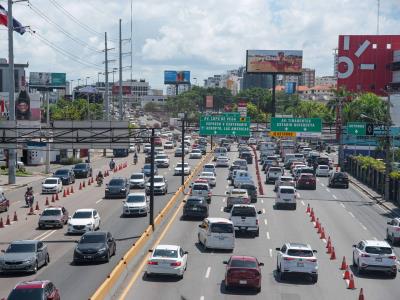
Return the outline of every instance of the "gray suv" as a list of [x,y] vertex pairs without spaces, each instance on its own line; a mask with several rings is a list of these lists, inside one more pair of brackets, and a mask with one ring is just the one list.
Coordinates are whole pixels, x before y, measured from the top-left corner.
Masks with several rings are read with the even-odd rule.
[[4,273],[7,272],[31,272],[36,273],[41,266],[46,266],[50,261],[47,247],[42,241],[32,240],[20,240],[18,241],[13,241],[6,250],[2,250],[4,255],[0,257],[0,272]]

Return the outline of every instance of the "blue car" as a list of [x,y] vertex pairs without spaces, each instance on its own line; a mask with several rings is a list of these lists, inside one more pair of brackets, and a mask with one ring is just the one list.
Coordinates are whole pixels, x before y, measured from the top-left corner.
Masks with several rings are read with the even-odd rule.
[[[149,177],[151,172],[151,164],[145,164],[142,169],[142,173],[146,174],[145,175],[145,176]],[[156,165],[154,165],[154,175],[158,175],[158,169]]]

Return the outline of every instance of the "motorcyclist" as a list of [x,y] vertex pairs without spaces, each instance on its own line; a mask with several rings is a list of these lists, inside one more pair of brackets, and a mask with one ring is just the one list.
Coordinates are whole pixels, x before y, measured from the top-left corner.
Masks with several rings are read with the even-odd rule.
[[112,159],[114,158],[112,158],[109,164],[111,170],[115,168],[115,161]]
[[26,191],[25,196],[26,205],[29,207],[31,207],[33,205],[34,197],[33,192],[33,188],[28,186]]
[[99,185],[101,185],[101,184],[103,181],[104,177],[101,171],[99,171],[98,176],[97,174],[96,180]]

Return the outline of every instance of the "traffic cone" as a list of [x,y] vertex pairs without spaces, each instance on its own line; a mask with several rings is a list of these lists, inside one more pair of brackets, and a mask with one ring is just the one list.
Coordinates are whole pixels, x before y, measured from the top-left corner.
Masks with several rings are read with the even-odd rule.
[[14,222],[18,221],[18,219],[16,211],[14,213],[13,220]]
[[45,206],[49,206],[49,201],[47,196],[46,199]]
[[91,180],[92,185],[94,183],[94,179],[92,175]]
[[114,168],[114,173],[117,172],[117,167]]
[[364,297],[363,288],[361,288],[360,291],[358,300],[364,300],[365,298]]
[[71,195],[70,194],[69,189],[67,187],[66,192],[67,196]]
[[340,269],[341,270],[346,270],[347,266],[346,260],[344,255],[343,257],[342,263]]
[[320,228],[319,219],[320,218],[317,218],[315,224],[314,228],[315,228],[319,229]]
[[331,243],[327,249],[327,254],[331,254],[332,252],[332,246]]
[[7,215],[7,217],[5,225],[10,225],[11,224],[9,215]]
[[65,188],[63,192],[63,197],[66,197],[67,196]]
[[350,274],[350,278],[349,280],[348,287],[346,288],[350,289],[354,289],[356,288],[355,285],[353,274]]
[[57,201],[59,201],[59,197],[57,192],[56,194],[55,199]]
[[82,183],[80,182],[79,186],[79,190],[82,190]]
[[335,260],[336,259],[335,250],[333,246],[332,247],[332,254],[331,252],[330,260]]
[[3,220],[4,219],[0,218],[0,228],[4,228]]
[[329,235],[326,247],[327,248],[331,247],[331,239]]
[[311,217],[311,222],[315,222],[315,220],[316,222],[315,217],[313,213]]
[[344,273],[343,276],[344,281],[345,280],[349,280],[350,278],[350,273],[349,268],[347,265]]
[[74,191],[73,186],[70,187],[70,192],[71,194],[75,192]]
[[321,228],[320,239],[325,239],[325,232],[323,227]]
[[53,203],[55,202],[55,198],[53,193],[51,200],[52,204]]
[[313,217],[314,216],[314,212],[313,208],[311,208],[310,217]]
[[306,212],[307,214],[311,212],[310,207],[310,203],[309,205],[308,203]]
[[82,187],[85,188],[86,186],[85,181],[83,181],[83,183]]
[[39,205],[37,200],[35,210],[39,210]]
[[88,184],[89,187],[91,185],[91,181],[89,177]]
[[30,207],[30,211],[29,209],[28,215],[34,215],[34,212],[33,207]]

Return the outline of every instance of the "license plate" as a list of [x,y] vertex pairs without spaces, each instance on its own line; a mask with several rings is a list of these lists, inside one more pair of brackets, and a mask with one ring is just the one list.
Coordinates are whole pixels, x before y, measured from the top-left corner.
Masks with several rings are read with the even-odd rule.
[[191,209],[194,211],[197,211],[199,209],[195,207]]
[[306,182],[306,184],[310,184],[310,182]]
[[240,227],[240,230],[245,230],[247,228],[245,227]]
[[304,267],[304,263],[300,262],[298,262],[297,265],[297,267]]
[[247,284],[247,280],[241,280],[240,279],[239,284]]
[[84,256],[85,259],[91,259],[93,257],[91,256]]
[[219,237],[219,240],[224,240],[224,237]]
[[382,262],[382,258],[376,258],[375,260],[378,262]]

